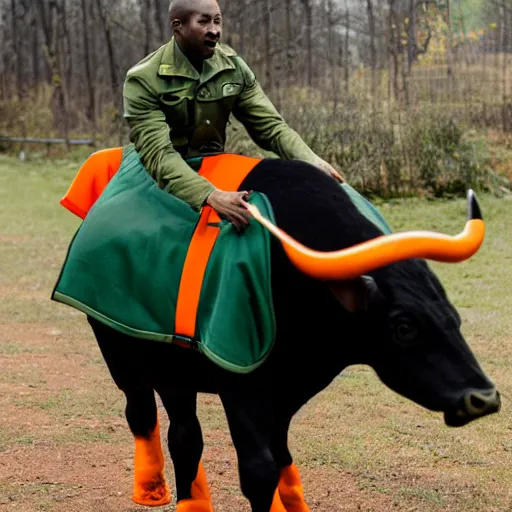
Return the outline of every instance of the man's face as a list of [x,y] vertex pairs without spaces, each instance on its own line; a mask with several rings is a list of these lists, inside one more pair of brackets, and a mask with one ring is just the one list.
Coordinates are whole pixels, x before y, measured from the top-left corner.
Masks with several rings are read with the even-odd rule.
[[196,0],[193,2],[194,12],[190,16],[187,22],[180,25],[176,31],[176,36],[184,53],[190,58],[204,60],[213,56],[215,47],[220,39],[222,31],[222,16],[220,8],[215,0]]

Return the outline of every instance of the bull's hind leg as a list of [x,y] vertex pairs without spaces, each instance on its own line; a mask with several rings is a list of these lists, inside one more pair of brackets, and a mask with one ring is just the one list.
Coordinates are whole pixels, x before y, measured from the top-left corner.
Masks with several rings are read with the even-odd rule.
[[161,445],[156,403],[154,392],[140,365],[141,353],[146,342],[128,337],[91,318],[88,318],[110,372],[116,384],[124,393],[126,397],[126,418],[131,431],[135,439],[134,474],[133,501],[139,504],[149,506],[159,506],[168,504],[171,499],[169,488],[164,476],[164,460]]
[[183,389],[167,390],[159,392],[169,417],[170,423],[168,434],[168,444],[175,471],[177,499],[177,512],[213,512],[210,493],[204,468],[201,459],[204,444],[200,425],[196,413],[197,393],[191,390]]

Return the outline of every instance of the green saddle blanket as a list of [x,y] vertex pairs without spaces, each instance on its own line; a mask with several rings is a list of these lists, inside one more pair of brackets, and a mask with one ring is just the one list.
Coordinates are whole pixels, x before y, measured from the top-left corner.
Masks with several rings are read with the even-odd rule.
[[[160,189],[144,168],[136,152],[132,150],[124,156],[121,166],[92,208],[74,236],[52,296],[54,300],[71,306],[123,333],[136,337],[171,343],[180,334],[174,330],[179,287],[187,251],[200,216],[184,202]],[[229,222],[220,222],[220,232],[208,262],[202,285],[197,313],[196,332],[192,344],[222,368],[240,373],[250,372],[262,363],[271,351],[275,337],[275,324],[272,300],[270,261],[270,232],[253,220],[241,236]],[[251,194],[251,201],[273,222],[273,211],[265,195]]]
[[[176,332],[175,321],[180,282],[188,248],[200,216],[182,201],[160,189],[144,168],[136,152],[127,150],[120,168],[89,212],[73,238],[51,299],[73,307],[123,333],[140,338],[171,343],[176,339],[183,340],[182,333]],[[252,221],[241,236],[229,222],[221,222],[220,232],[207,265],[202,285],[197,313],[195,336],[188,341],[220,367],[239,373],[249,373],[265,361],[273,347],[276,331],[271,284],[270,233],[256,221]],[[345,190],[360,212],[387,234],[391,231],[379,212],[350,186],[343,184]],[[265,217],[275,222],[271,206],[265,194],[253,193],[250,200]]]

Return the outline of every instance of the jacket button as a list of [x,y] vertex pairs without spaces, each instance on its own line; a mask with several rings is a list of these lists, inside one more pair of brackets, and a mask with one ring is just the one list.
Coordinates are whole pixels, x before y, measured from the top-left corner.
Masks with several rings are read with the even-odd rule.
[[203,98],[211,96],[210,95],[210,94],[208,90],[206,89],[202,89],[199,94],[199,96]]

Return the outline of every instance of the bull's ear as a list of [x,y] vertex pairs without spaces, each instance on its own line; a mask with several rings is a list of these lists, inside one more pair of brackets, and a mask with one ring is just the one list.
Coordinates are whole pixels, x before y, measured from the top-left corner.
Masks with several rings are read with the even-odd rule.
[[327,284],[331,292],[342,306],[350,313],[362,312],[367,311],[372,303],[378,300],[382,295],[374,279],[369,276],[363,276],[357,279],[346,281],[331,281]]
[[367,290],[368,296],[368,303],[377,304],[385,301],[384,295],[379,288],[375,280],[370,276],[365,275],[361,277]]

